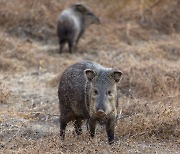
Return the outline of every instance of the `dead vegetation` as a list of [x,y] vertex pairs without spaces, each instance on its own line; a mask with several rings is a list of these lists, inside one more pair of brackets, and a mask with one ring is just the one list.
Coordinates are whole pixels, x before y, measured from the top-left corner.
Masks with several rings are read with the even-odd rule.
[[[47,152],[52,153],[116,153],[152,153],[156,152],[163,153],[179,153],[180,135],[180,106],[179,102],[180,96],[180,37],[179,33],[180,27],[180,14],[179,7],[180,4],[178,0],[151,0],[147,1],[143,0],[114,0],[110,1],[104,0],[72,1],[56,0],[50,1],[38,0],[40,1],[31,0],[27,1],[21,0],[12,1],[0,0],[0,139],[0,150],[4,153],[43,153]],[[97,136],[94,140],[90,140],[85,125],[83,135],[75,138],[73,134],[72,124],[68,126],[69,130],[65,142],[59,141],[59,133],[57,88],[60,76],[66,67],[74,63],[83,60],[92,60],[100,63],[106,66],[115,67],[123,71],[123,78],[121,82],[118,86],[119,90],[120,103],[122,112],[117,124],[116,131],[116,142],[114,146],[107,145],[105,132],[103,128],[98,127]],[[78,52],[71,54],[66,53],[58,54],[58,46],[56,34],[56,20],[59,12],[64,8],[76,2],[80,2],[89,6],[102,19],[102,24],[97,26],[91,26],[80,41]]]
[[9,102],[7,101],[9,101],[11,96],[11,92],[9,91],[8,87],[1,82],[0,83],[0,104],[5,104]]

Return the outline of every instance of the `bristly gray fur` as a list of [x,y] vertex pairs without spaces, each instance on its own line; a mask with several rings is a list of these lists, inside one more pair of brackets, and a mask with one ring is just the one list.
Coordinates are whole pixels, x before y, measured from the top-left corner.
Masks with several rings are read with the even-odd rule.
[[[117,88],[116,84],[119,80],[121,76],[121,72],[111,68],[107,68],[97,63],[93,62],[86,61],[84,62],[80,62],[73,65],[66,69],[62,75],[60,80],[58,92],[60,113],[60,129],[61,129],[60,133],[63,139],[65,134],[65,130],[67,123],[71,121],[75,121],[75,129],[77,134],[81,131],[81,127],[82,121],[88,119],[90,128],[90,133],[92,137],[94,136],[95,126],[97,121],[105,124],[107,128],[107,132],[109,143],[112,143],[114,139],[114,127],[117,115],[118,105]],[[94,91],[96,88],[99,94],[95,96]]]
[[84,32],[86,28],[90,25],[96,23],[97,25],[100,21],[98,17],[94,14],[85,6],[81,4],[75,4],[62,11],[59,17],[58,16],[57,29],[57,33],[59,40],[60,47],[60,51],[59,51],[61,54],[65,44],[68,43],[70,53],[74,51],[72,50],[76,50],[77,45],[80,38]]

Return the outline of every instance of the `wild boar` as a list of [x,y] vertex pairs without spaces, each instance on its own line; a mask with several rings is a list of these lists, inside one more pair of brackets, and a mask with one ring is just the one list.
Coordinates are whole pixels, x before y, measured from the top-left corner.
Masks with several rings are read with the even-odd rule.
[[58,91],[59,102],[60,114],[60,135],[64,140],[65,134],[65,129],[69,121],[74,121],[75,130],[77,134],[81,134],[82,130],[81,127],[83,120],[88,120],[89,128],[90,133],[91,137],[94,137],[96,124],[98,122],[105,124],[109,143],[110,144],[114,142],[114,129],[119,109],[117,91],[117,84],[121,78],[122,72],[112,68],[107,68],[95,62],[86,61],[84,62],[80,62],[73,65],[66,69],[62,75],[60,81]]
[[62,12],[58,18],[57,29],[57,33],[59,40],[60,47],[59,52],[62,53],[63,49],[65,44],[68,43],[70,53],[74,52],[77,48],[77,45],[80,38],[88,26],[92,24],[96,24],[100,23],[100,19],[92,12],[85,6],[81,4],[74,4],[68,8],[62,11]]

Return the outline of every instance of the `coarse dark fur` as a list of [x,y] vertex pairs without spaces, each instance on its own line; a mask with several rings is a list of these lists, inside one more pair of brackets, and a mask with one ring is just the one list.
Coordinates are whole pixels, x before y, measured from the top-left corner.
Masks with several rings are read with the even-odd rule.
[[59,40],[60,47],[59,52],[62,53],[64,47],[67,42],[69,47],[69,52],[71,53],[77,49],[77,44],[80,38],[84,32],[87,27],[92,24],[96,23],[96,24],[100,23],[100,22],[99,18],[86,7],[84,5],[80,4],[75,4],[71,6],[71,7],[64,10],[63,10],[58,19],[57,28],[57,33]]
[[101,65],[97,63],[91,62],[80,62],[71,66],[65,70],[61,77],[58,91],[60,112],[60,135],[64,140],[65,134],[65,129],[69,121],[74,121],[75,130],[78,135],[82,133],[81,127],[83,120],[87,119],[89,123],[90,133],[91,137],[94,137],[95,133],[95,128],[97,121],[106,125],[106,131],[108,136],[108,140],[110,144],[114,142],[114,131],[115,123],[118,112],[118,105],[117,88],[116,83],[119,82],[122,73],[121,72],[111,68],[106,68]]

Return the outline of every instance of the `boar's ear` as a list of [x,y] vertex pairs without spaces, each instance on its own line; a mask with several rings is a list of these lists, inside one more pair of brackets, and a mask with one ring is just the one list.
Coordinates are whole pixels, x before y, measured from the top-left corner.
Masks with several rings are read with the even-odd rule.
[[81,4],[76,4],[76,10],[80,12],[80,13],[84,13],[88,11],[87,10],[85,6]]
[[87,80],[91,82],[95,77],[97,74],[94,70],[91,69],[87,69],[84,71],[86,78],[89,79]]
[[111,72],[111,77],[116,81],[114,82],[119,82],[121,78],[122,74],[122,72],[117,70],[113,70],[112,74]]

